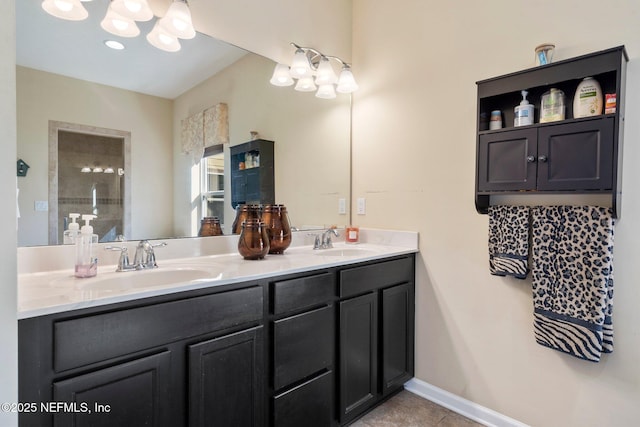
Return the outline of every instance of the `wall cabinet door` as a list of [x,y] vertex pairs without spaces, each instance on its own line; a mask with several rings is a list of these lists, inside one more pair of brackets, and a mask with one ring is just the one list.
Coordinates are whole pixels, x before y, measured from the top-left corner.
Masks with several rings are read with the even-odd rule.
[[552,191],[611,190],[613,182],[613,162],[614,118],[598,119],[501,132],[481,135],[478,160],[478,191],[514,191],[527,190]]
[[536,167],[535,162],[537,158],[537,130],[532,128],[481,135],[478,156],[478,191],[505,191],[534,190],[536,186]]
[[371,293],[340,302],[340,398],[340,423],[352,419],[366,408],[375,403],[377,398],[378,346],[378,312],[377,293]]
[[382,345],[382,393],[386,395],[396,390],[413,377],[414,365],[414,344],[413,340],[414,334],[414,301],[412,289],[409,283],[407,283],[382,290]]
[[54,426],[99,427],[124,426],[165,426],[170,427],[179,422],[172,407],[170,388],[171,354],[168,350],[164,352],[53,383],[54,402],[74,403],[75,407],[62,409],[54,414]]
[[263,339],[262,326],[198,343],[188,347],[189,360],[188,364],[189,400],[189,426],[216,427],[254,427],[263,425],[264,413],[263,414],[264,403],[263,386],[264,382]]
[[612,188],[613,180],[613,162],[614,118],[610,117],[605,119],[584,121],[540,128],[538,132],[538,190],[608,190]]

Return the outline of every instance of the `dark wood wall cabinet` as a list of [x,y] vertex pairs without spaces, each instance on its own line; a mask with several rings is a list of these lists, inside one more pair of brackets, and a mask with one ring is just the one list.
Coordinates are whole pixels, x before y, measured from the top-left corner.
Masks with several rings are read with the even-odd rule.
[[230,147],[231,187],[231,198],[233,207],[244,204],[275,204],[274,163],[274,142],[269,140],[257,139],[248,142]]
[[[477,151],[475,204],[478,213],[487,213],[493,195],[520,194],[610,194],[615,217],[620,215],[624,106],[627,55],[624,46],[618,47],[477,82]],[[606,113],[597,116],[574,118],[573,100],[578,84],[586,77],[595,77],[602,89],[604,105],[604,94],[616,94],[615,112]],[[540,103],[543,94],[552,88],[561,89],[565,95],[565,120],[539,123]],[[534,124],[514,128],[514,108],[521,102],[521,90],[528,90],[528,101],[535,106]],[[489,130],[488,119],[494,110],[501,110],[504,125],[501,129]]]
[[[38,404],[37,410],[19,414],[19,426],[248,426],[335,426],[347,424],[394,393],[413,376],[414,306],[414,254],[380,260],[210,288],[19,320],[19,400]],[[62,402],[67,406],[43,412],[40,403]]]

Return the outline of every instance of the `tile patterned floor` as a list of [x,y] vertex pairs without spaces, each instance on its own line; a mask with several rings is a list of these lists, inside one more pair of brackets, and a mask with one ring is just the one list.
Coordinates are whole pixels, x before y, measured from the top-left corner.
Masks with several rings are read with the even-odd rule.
[[407,391],[404,390],[399,393],[352,424],[351,427],[472,427],[483,426],[467,418]]

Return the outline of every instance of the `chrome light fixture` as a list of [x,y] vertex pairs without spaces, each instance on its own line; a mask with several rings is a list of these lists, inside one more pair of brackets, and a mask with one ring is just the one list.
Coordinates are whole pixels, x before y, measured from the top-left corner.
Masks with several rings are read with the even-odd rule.
[[[309,92],[317,90],[315,97],[326,99],[332,99],[336,97],[336,92],[348,94],[356,91],[358,87],[349,64],[337,57],[325,55],[314,48],[297,46],[294,42],[290,44],[296,48],[296,50],[290,67],[284,64],[276,64],[270,83],[276,86],[290,86],[296,83],[294,89],[298,91]],[[339,78],[335,73],[331,60],[338,62],[342,67]]]
[[78,21],[86,19],[88,16],[88,12],[81,3],[80,0],[44,0],[42,3],[42,8],[51,15],[62,19]]
[[160,25],[160,21],[157,21],[152,30],[146,37],[147,41],[152,45],[157,48],[169,52],[175,52],[180,50],[181,46],[177,37],[172,34],[168,32]]
[[135,37],[139,35],[140,31],[134,20],[120,14],[114,10],[113,3],[111,3],[104,18],[101,22],[101,27],[106,31],[112,34],[123,37]]
[[[194,38],[196,34],[192,21],[190,9],[186,0],[173,0],[164,17],[158,18],[152,30],[145,37],[152,46],[167,52],[175,52],[181,49],[179,38],[186,39]],[[141,33],[135,21],[150,21],[154,16],[147,0],[110,0],[106,15],[100,24],[105,31],[121,37],[136,37]],[[42,7],[46,12],[58,18],[70,20],[81,20],[88,18],[88,12],[82,5],[80,0],[42,0]],[[113,47],[110,40],[108,46]],[[118,49],[125,48],[121,44]]]
[[168,10],[165,16],[159,21],[164,30],[165,30],[176,37],[184,39],[190,39],[195,37],[195,30],[192,23],[190,10],[187,4],[186,0],[174,0]]
[[110,6],[111,9],[120,15],[135,21],[148,21],[154,17],[153,13],[146,0],[113,0]]

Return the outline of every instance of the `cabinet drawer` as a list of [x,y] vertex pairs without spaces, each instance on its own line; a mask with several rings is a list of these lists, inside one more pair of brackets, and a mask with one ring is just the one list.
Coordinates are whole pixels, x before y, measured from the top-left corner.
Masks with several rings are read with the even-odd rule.
[[340,272],[340,297],[345,297],[363,293],[383,287],[401,283],[413,281],[413,262],[412,258],[403,258],[395,260],[380,262],[375,264],[344,270]]
[[296,309],[301,309],[330,301],[335,295],[335,282],[333,273],[324,273],[317,275],[276,282],[274,284],[274,297],[273,310],[275,314],[279,314]]
[[263,312],[263,292],[261,287],[248,288],[142,307],[129,309],[68,320],[54,322],[53,338],[54,370],[58,372],[98,362],[194,336],[220,330],[249,322],[261,320]]
[[280,427],[297,427],[301,426],[310,427],[324,427],[332,425],[333,411],[332,405],[333,387],[333,372],[329,371],[286,392],[276,396],[274,400],[274,425]]
[[274,388],[277,390],[296,381],[300,380],[333,365],[334,345],[334,307],[330,306],[274,322]]

